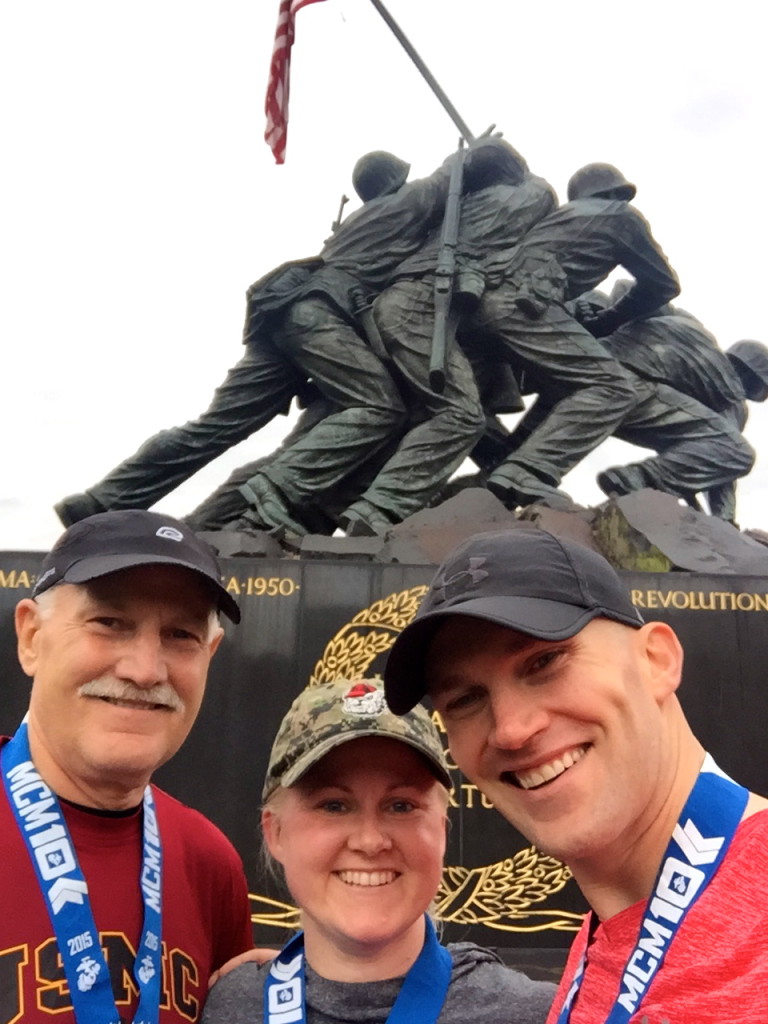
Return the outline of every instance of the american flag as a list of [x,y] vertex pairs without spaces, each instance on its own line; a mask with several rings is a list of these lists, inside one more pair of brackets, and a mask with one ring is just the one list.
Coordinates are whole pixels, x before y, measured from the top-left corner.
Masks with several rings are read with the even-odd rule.
[[298,10],[308,4],[320,0],[280,0],[276,33],[265,103],[266,122],[265,139],[271,149],[278,164],[284,163],[286,145],[289,96],[290,54],[295,35],[295,16]]

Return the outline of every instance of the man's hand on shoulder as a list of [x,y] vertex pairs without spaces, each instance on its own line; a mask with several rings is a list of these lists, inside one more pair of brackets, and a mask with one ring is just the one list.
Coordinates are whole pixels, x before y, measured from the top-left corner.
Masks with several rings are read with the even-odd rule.
[[279,953],[279,949],[264,947],[256,947],[240,954],[230,959],[211,975],[208,985],[209,989],[215,985],[218,980],[234,969],[248,962],[254,962],[258,964],[263,964],[268,962],[275,958]]

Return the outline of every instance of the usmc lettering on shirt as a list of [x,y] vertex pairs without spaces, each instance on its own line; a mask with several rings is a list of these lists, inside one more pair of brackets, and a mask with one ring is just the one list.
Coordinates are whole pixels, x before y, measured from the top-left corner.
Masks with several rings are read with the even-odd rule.
[[[13,1024],[24,1021],[40,1020],[43,1015],[49,1015],[52,1021],[63,1012],[72,1008],[68,985],[56,940],[52,937],[34,947],[24,944],[0,951],[0,1024]],[[197,965],[190,955],[177,948],[169,949],[162,942],[162,976],[160,1009],[170,1011],[181,1020],[198,1021],[208,977],[200,979]],[[124,934],[113,932],[100,932],[100,941],[109,970],[116,1005],[124,1023],[131,1020],[131,1008],[137,1006],[138,990],[133,975],[136,952]]]

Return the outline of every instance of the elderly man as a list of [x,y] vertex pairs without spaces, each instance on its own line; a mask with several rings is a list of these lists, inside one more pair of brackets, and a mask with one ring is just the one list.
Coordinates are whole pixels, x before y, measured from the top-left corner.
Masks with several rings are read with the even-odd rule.
[[152,773],[179,749],[193,725],[203,698],[209,664],[222,638],[219,611],[239,622],[238,606],[221,585],[218,565],[211,552],[186,526],[167,516],[141,511],[121,511],[90,516],[65,532],[43,563],[32,597],[23,599],[15,609],[19,661],[32,682],[29,710],[13,739],[2,741],[0,761],[4,789],[0,798],[0,860],[4,869],[3,912],[0,921],[0,1021],[43,1019],[51,1015],[64,1022],[186,1022],[198,1020],[211,971],[252,945],[246,881],[240,860],[230,843],[209,821],[150,784]]
[[682,650],[668,624],[642,621],[618,575],[596,552],[533,528],[474,536],[454,551],[440,568],[418,614],[394,644],[386,670],[387,699],[394,710],[403,714],[428,692],[446,725],[453,760],[523,834],[545,851],[568,864],[592,908],[572,950],[548,1024],[632,1021],[749,1022],[768,1019],[768,959],[765,954],[768,884],[768,802],[725,777],[692,734],[676,694],[682,671]]

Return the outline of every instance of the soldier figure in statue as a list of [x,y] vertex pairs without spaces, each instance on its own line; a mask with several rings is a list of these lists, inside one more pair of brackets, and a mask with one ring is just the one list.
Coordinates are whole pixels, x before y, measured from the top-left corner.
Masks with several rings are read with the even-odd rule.
[[[157,434],[95,486],[59,502],[55,509],[66,525],[107,508],[149,507],[216,456],[253,433],[288,406],[293,396],[304,389],[308,378],[328,402],[329,415],[309,429],[272,464],[287,493],[271,483],[259,497],[259,519],[253,524],[265,528],[296,525],[290,513],[307,497],[331,487],[336,480],[398,438],[405,425],[405,406],[389,371],[361,334],[366,308],[399,262],[417,250],[441,216],[446,202],[450,169],[446,164],[429,177],[406,184],[409,165],[391,154],[377,151],[360,158],[353,176],[364,205],[338,227],[317,258],[288,263],[249,288],[244,337],[246,352],[215,393],[209,409],[196,420]],[[497,140],[481,140],[467,155],[466,187],[471,189],[477,173],[479,187],[486,183],[485,168],[497,161]]]
[[[615,358],[646,380],[665,384],[694,398],[715,411],[730,416],[738,423],[743,412],[744,389],[738,374],[712,333],[695,317],[685,310],[668,302],[658,309],[637,317],[617,329],[605,341]],[[591,293],[576,300],[587,316],[619,301],[631,286],[631,282],[622,279],[615,283],[609,297],[601,292]],[[733,409],[742,410],[734,417]]]
[[[195,419],[153,435],[132,455],[108,473],[100,482],[83,492],[68,496],[54,506],[65,527],[101,511],[150,507],[219,455],[263,427],[279,414],[288,414],[293,397],[305,395],[309,400],[315,392],[307,384],[307,376],[274,347],[266,335],[249,336],[246,332],[244,353],[215,391],[208,409]],[[316,261],[299,261],[279,267],[267,277],[278,294],[284,286],[289,293],[298,282],[307,280]],[[239,500],[233,503],[230,495],[229,514],[236,514],[242,504]]]
[[[334,478],[318,489],[296,463],[303,449],[319,458],[313,433],[301,438],[261,462],[256,471],[239,490],[250,500],[251,510],[232,526],[238,529],[263,526],[263,503],[276,493],[287,503],[296,533],[298,510],[319,500],[329,508],[327,497],[346,492],[355,497],[365,486],[365,480],[384,462],[384,477],[394,477],[386,491],[399,497],[385,512],[374,506],[365,518],[348,509],[340,523],[350,533],[374,533],[387,528],[410,513],[420,510],[449,477],[483,430],[484,417],[471,368],[460,351],[452,349],[445,368],[446,385],[439,395],[430,391],[428,381],[429,345],[422,342],[420,316],[426,316],[426,330],[431,340],[434,317],[432,283],[427,284],[429,299],[424,308],[402,317],[395,333],[380,313],[381,304],[392,291],[388,288],[371,305],[367,304],[393,276],[414,249],[411,239],[401,231],[386,238],[369,230],[370,263],[375,272],[361,276],[359,254],[357,275],[365,286],[366,335],[392,372],[406,403],[409,417],[404,440],[393,437],[390,447],[364,461],[356,459],[350,447],[336,449]],[[487,138],[474,143],[464,160],[461,191],[467,193],[463,203],[492,186],[509,189],[520,181],[524,171],[517,153],[501,139]],[[361,193],[379,192],[383,184],[371,174],[356,186]],[[431,238],[439,237],[442,221],[433,217]],[[399,440],[395,453],[388,459],[391,450]],[[437,249],[430,250],[434,260]]]
[[[755,453],[742,434],[748,415],[746,400],[763,402],[768,396],[768,347],[757,341],[746,340],[735,343],[725,352],[707,347],[712,336],[691,315],[673,308],[670,313],[638,322],[636,332],[630,323],[607,342],[619,359],[647,379],[659,380],[666,368],[668,384],[657,383],[652,399],[638,402],[615,433],[620,439],[656,450],[658,454],[635,463],[606,469],[597,475],[598,486],[611,497],[650,487],[678,495],[697,508],[696,494],[703,492],[710,514],[736,524],[736,480],[752,470]],[[677,347],[680,337],[670,336],[666,348],[657,342],[644,365],[641,348],[629,349],[628,335],[633,332],[637,338],[660,337],[673,320],[683,321],[688,345]],[[701,336],[699,351],[694,351],[694,338]],[[722,391],[716,388],[722,380]]]
[[[542,179],[531,175],[523,158],[503,140],[497,140],[498,160],[488,171],[489,183],[483,188],[465,192],[456,211],[455,270],[451,270],[451,286],[447,301],[447,355],[442,368],[444,383],[438,392],[430,384],[430,358],[436,314],[436,276],[445,243],[445,223],[435,228],[417,254],[404,260],[392,274],[393,282],[374,302],[374,329],[384,347],[409,408],[411,426],[390,457],[358,469],[332,496],[339,501],[345,492],[354,502],[340,517],[340,524],[349,535],[383,533],[395,523],[426,506],[471,449],[485,423],[484,407],[497,411],[519,411],[522,407],[514,378],[505,362],[500,361],[486,375],[479,395],[471,363],[451,339],[462,314],[476,305],[483,288],[483,261],[502,249],[510,248],[557,204],[553,189]],[[227,486],[239,484],[244,493],[271,473],[274,455],[252,464],[253,476],[243,487],[243,476],[248,466],[234,472]],[[211,503],[207,501],[192,514],[210,522]],[[323,501],[327,517],[334,515],[332,501]],[[247,528],[252,517],[246,517],[234,527]],[[254,493],[254,508],[258,517],[258,501]],[[373,477],[366,487],[366,472]]]
[[[603,340],[608,350],[630,371],[637,374],[635,401],[613,433],[618,439],[655,450],[657,454],[640,462],[598,473],[597,482],[606,495],[615,496],[648,487],[676,495],[698,508],[696,493],[705,493],[711,514],[732,522],[735,516],[735,480],[751,470],[755,454],[741,433],[746,418],[745,391],[734,361],[721,351],[712,335],[691,315],[667,303],[659,310],[629,322]],[[499,421],[492,425],[480,448],[480,463],[488,474],[526,439],[530,430],[552,412],[545,395],[540,395],[519,427],[509,434]],[[768,381],[768,349],[756,342],[743,342],[733,347],[748,346],[747,355],[759,369],[747,371],[752,375],[750,394],[758,399],[768,391],[759,373]],[[576,301],[583,319],[588,319],[621,299],[630,283],[619,281],[610,296],[593,291]]]
[[[510,508],[546,498],[552,505],[563,502],[557,487],[563,475],[612,433],[636,399],[636,384],[599,339],[636,315],[659,307],[679,293],[678,279],[652,235],[645,219],[630,205],[636,190],[615,167],[605,164],[589,164],[575,173],[568,184],[568,202],[535,225],[516,249],[499,255],[487,274],[488,287],[468,327],[502,345],[510,362],[524,373],[527,390],[545,397],[547,415],[526,414],[523,420],[524,441],[489,475],[488,487]],[[636,278],[632,290],[615,305],[594,316],[586,326],[577,322],[564,303],[595,287],[620,264]]]
[[[747,368],[721,350],[714,336],[689,312],[669,303],[622,326],[606,339],[607,347],[620,362],[644,379],[663,386],[654,393],[656,401],[642,401],[630,412],[615,436],[656,450],[657,456],[624,466],[610,468],[598,474],[597,482],[606,495],[617,496],[650,486],[683,497],[696,507],[695,493],[703,492],[711,514],[731,522],[735,521],[735,480],[750,471],[755,456],[742,434],[748,415],[746,403],[747,392],[742,378]],[[610,299],[598,292],[588,297],[594,310],[619,300],[629,287],[629,282],[620,280],[613,287]],[[759,401],[762,386],[753,373],[749,397]],[[760,368],[763,345],[753,343]],[[682,399],[681,395],[695,400],[696,406]],[[670,387],[679,395],[667,394]]]
[[441,369],[445,383],[437,393],[430,382],[430,366],[435,318],[436,273],[445,243],[443,229],[435,229],[422,248],[398,266],[389,285],[375,301],[374,312],[383,343],[396,369],[411,412],[411,427],[372,480],[340,517],[340,525],[349,535],[382,533],[409,515],[425,507],[463,461],[483,431],[485,423],[484,405],[492,404],[495,411],[515,411],[516,390],[510,404],[498,406],[498,363],[487,376],[495,386],[496,402],[487,395],[487,379],[477,381],[469,357],[452,339],[461,323],[477,305],[485,287],[484,265],[499,252],[516,245],[528,230],[556,207],[556,196],[549,183],[531,174],[524,159],[510,145],[500,142],[504,179],[462,196],[458,219],[455,255],[446,321],[446,357]]

